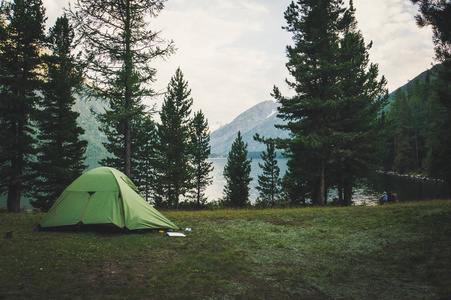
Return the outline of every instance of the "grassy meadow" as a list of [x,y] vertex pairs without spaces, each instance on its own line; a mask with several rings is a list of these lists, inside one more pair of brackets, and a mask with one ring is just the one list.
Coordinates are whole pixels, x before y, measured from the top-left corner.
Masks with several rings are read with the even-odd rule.
[[43,232],[34,230],[44,214],[11,214],[0,211],[0,299],[38,299],[44,297],[48,299],[439,299],[451,296],[451,201],[442,200],[368,207],[275,209],[257,210],[172,211],[162,212],[181,228],[192,227],[186,238],[168,237],[163,233],[123,234],[92,232]]

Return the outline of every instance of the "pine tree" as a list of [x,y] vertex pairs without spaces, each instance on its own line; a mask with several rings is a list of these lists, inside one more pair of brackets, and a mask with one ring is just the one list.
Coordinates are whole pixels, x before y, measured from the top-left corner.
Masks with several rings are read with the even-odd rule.
[[[304,187],[308,191],[306,196],[310,197],[315,205],[323,205],[325,196],[325,180],[326,162],[330,159],[333,140],[333,129],[328,125],[332,122],[336,105],[335,101],[338,93],[336,86],[339,69],[337,65],[339,53],[339,18],[343,11],[340,0],[299,0],[290,4],[284,15],[288,25],[284,28],[293,34],[294,45],[287,46],[288,63],[286,65],[294,81],[287,81],[290,87],[296,92],[295,96],[289,98],[282,96],[279,90],[275,86],[273,95],[281,104],[278,117],[286,121],[287,125],[279,125],[278,127],[290,131],[292,138],[277,142],[279,147],[284,149],[284,155],[289,159],[287,176],[293,176],[284,182],[290,182],[289,187]],[[287,194],[294,195],[293,191]],[[297,177],[302,174],[307,176]]]
[[410,0],[414,3],[418,3],[420,8],[419,13],[416,17],[418,27],[431,26],[433,31],[433,41],[435,45],[436,59],[441,64],[436,67],[437,79],[434,83],[434,89],[437,97],[446,116],[434,125],[434,140],[428,141],[430,146],[427,160],[428,168],[427,172],[435,177],[436,176],[447,181],[451,186],[451,160],[449,157],[449,150],[451,147],[451,100],[451,67],[451,7],[451,3],[447,1],[419,0]]
[[415,4],[419,4],[419,13],[415,18],[419,27],[431,26],[433,31],[433,41],[436,47],[435,50],[437,60],[441,62],[450,61],[451,59],[451,51],[450,47],[451,41],[451,23],[450,19],[451,13],[451,2],[443,0],[410,0]]
[[39,89],[40,81],[39,75],[40,65],[39,49],[43,46],[45,13],[41,0],[17,0],[13,2],[1,2],[0,37],[0,159],[0,190],[2,194],[7,190],[7,207],[9,212],[20,212],[20,201],[23,189],[30,185],[23,185],[28,179],[32,154],[34,154],[34,134],[30,117],[34,115],[35,105],[37,101],[36,91]]
[[421,172],[424,168],[423,162],[427,154],[426,141],[431,139],[435,133],[430,129],[431,125],[428,120],[432,121],[432,123],[436,123],[440,114],[439,107],[436,103],[431,108],[428,90],[429,83],[421,83],[417,80],[408,84],[407,88],[407,92],[400,88],[395,91],[390,111],[387,116],[388,120],[395,126],[391,133],[395,136],[396,144],[394,148],[395,155],[393,165],[395,170],[400,173]]
[[72,92],[82,84],[81,72],[77,67],[75,59],[70,53],[73,48],[74,32],[65,16],[58,18],[48,37],[48,45],[52,54],[43,57],[46,67],[46,79],[41,91],[43,95],[36,114],[38,134],[37,162],[33,165],[35,176],[31,204],[44,210],[48,210],[56,199],[71,182],[81,175],[86,166],[84,164],[87,142],[80,138],[84,131],[77,123],[79,113],[72,110],[75,100]]
[[152,200],[152,196],[157,178],[158,152],[157,150],[158,146],[158,139],[157,124],[152,120],[150,116],[147,116],[135,124],[137,130],[133,142],[132,147],[134,150],[134,159],[132,160],[133,168],[132,172],[135,185],[142,194],[146,201],[150,203]]
[[345,205],[350,205],[352,201],[352,190],[358,179],[366,176],[377,165],[379,156],[375,152],[382,141],[377,119],[380,112],[386,104],[387,92],[385,88],[386,82],[385,78],[378,79],[379,73],[377,65],[370,63],[368,51],[372,45],[366,45],[361,32],[357,30],[357,22],[354,15],[355,11],[351,0],[349,7],[339,19],[339,32],[344,32],[340,35],[337,65],[339,71],[336,81],[337,95],[329,124],[333,133],[330,161],[333,166],[327,166],[335,170],[329,173],[336,173],[337,182],[327,180],[331,183],[343,188],[344,193],[343,198]]
[[[86,73],[87,78],[91,81],[99,95],[110,102],[110,107],[100,119],[104,123],[103,129],[108,139],[110,144],[107,148],[114,155],[113,159],[118,159],[122,161],[120,170],[132,179],[132,165],[133,155],[132,142],[136,128],[133,127],[134,119],[144,118],[145,107],[142,103],[143,97],[154,97],[155,93],[148,85],[154,78],[156,70],[150,66],[149,62],[155,58],[169,56],[174,50],[172,42],[167,42],[162,39],[159,32],[155,32],[149,29],[149,19],[157,16],[164,7],[165,1],[141,0],[119,0],[103,1],[77,0],[74,6],[76,11],[71,10],[69,15],[76,25],[84,43],[84,57],[90,72]],[[112,162],[103,160],[102,164]]]
[[192,162],[194,174],[194,196],[198,209],[207,200],[203,192],[206,188],[206,187],[212,183],[212,178],[209,173],[213,170],[212,163],[207,161],[208,158],[211,152],[211,146],[209,145],[210,139],[210,134],[208,126],[208,120],[206,120],[202,111],[195,113],[192,123],[191,141],[192,153]]
[[406,93],[402,90],[398,88],[395,92],[390,113],[388,114],[388,118],[393,120],[395,127],[394,135],[396,142],[394,150],[395,154],[394,161],[394,167],[397,172],[401,173],[405,173],[413,171],[414,157],[414,149],[411,144],[412,134],[410,130],[410,119],[412,112],[409,106]]
[[192,169],[190,163],[190,125],[191,121],[190,117],[193,100],[191,97],[191,91],[188,87],[188,82],[184,80],[183,73],[179,67],[169,82],[160,114],[161,124],[158,125],[159,145],[159,153],[161,156],[159,160],[159,177],[160,187],[157,191],[163,192],[162,200],[170,206],[177,208],[180,202],[180,196],[185,195],[187,191],[191,188],[192,176]]
[[266,148],[266,152],[261,153],[261,157],[264,163],[258,163],[259,167],[263,170],[263,174],[258,176],[258,185],[256,188],[259,192],[259,202],[273,206],[275,205],[279,197],[280,189],[280,180],[279,176],[280,172],[280,167],[279,169],[277,159],[277,154],[275,150],[275,140],[265,140]]
[[249,204],[249,184],[253,178],[250,177],[251,167],[251,160],[247,158],[248,151],[247,150],[247,143],[244,143],[240,132],[239,131],[237,137],[234,141],[228,154],[227,164],[225,165],[223,173],[226,180],[226,184],[224,188],[225,200],[226,204],[231,207],[242,208]]
[[[287,121],[287,125],[278,126],[283,129],[290,130],[292,138],[277,142],[279,147],[285,150],[285,154],[289,159],[287,176],[293,177],[284,181],[288,187],[294,187],[305,194],[316,205],[324,205],[329,186],[337,185],[341,194],[343,188],[345,205],[351,203],[352,189],[358,178],[363,176],[375,162],[371,151],[378,142],[378,126],[377,117],[384,104],[385,79],[378,80],[378,66],[369,62],[368,50],[371,46],[365,45],[362,35],[357,29],[352,0],[347,9],[341,1],[304,1],[292,2],[285,15],[288,25],[286,29],[294,34],[294,46],[287,46],[288,60],[287,67],[295,82],[287,82],[296,91],[296,95],[290,98],[283,97],[275,87],[273,95],[282,105],[279,110],[279,117]],[[289,196],[295,194],[288,191]]]
[[[436,179],[445,179],[447,166],[449,162],[448,148],[446,145],[448,136],[446,131],[447,127],[448,113],[446,106],[443,105],[439,95],[436,90],[432,90],[428,98],[426,109],[428,112],[428,118],[427,129],[424,134],[427,139],[426,145],[427,147],[427,151],[425,161],[425,173],[428,177]],[[431,83],[431,87],[436,88],[436,82]]]

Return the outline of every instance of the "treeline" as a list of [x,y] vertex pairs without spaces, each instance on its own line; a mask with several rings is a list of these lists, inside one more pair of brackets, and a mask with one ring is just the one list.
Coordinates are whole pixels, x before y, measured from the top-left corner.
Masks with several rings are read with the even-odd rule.
[[383,169],[403,173],[423,174],[430,178],[443,179],[447,177],[445,168],[448,164],[449,158],[443,154],[448,150],[439,148],[446,146],[442,140],[447,140],[444,131],[448,116],[446,107],[440,99],[440,92],[443,81],[440,74],[444,72],[443,65],[438,65],[426,72],[424,77],[417,79],[394,92],[388,113],[384,116],[385,120],[385,155],[383,163]]
[[[373,44],[365,44],[362,34],[358,29],[352,0],[347,7],[340,1],[317,1],[302,0],[291,3],[285,13],[287,24],[285,29],[293,34],[293,44],[287,47],[288,62],[287,67],[291,77],[287,82],[297,94],[286,98],[275,86],[273,96],[281,104],[278,115],[287,124],[277,126],[290,132],[290,138],[269,140],[256,136],[255,138],[267,144],[267,151],[264,155],[263,175],[259,177],[260,202],[264,204],[286,203],[296,205],[307,202],[320,206],[326,204],[328,191],[332,188],[338,189],[338,204],[351,205],[353,189],[360,179],[377,168],[384,168],[402,173],[421,172],[431,177],[443,179],[451,183],[451,160],[449,156],[451,143],[451,116],[450,112],[451,86],[450,19],[451,3],[413,0],[421,8],[416,18],[418,26],[432,26],[437,60],[440,64],[426,74],[425,82],[418,81],[408,85],[406,90],[400,89],[396,91],[389,111],[386,115],[384,109],[388,103],[385,78],[378,79],[378,66],[369,62],[368,51]],[[279,180],[277,164],[271,163],[273,142],[288,160],[288,172]]]
[[0,8],[0,107],[0,190],[2,194],[7,193],[7,201],[8,211],[19,212],[21,194],[27,194],[33,198],[33,204],[38,206],[45,205],[47,199],[55,200],[64,188],[84,170],[84,153],[88,143],[79,138],[83,131],[77,124],[78,113],[71,110],[74,103],[72,92],[82,85],[82,69],[71,54],[71,46],[74,40],[74,34],[66,17],[60,17],[46,35],[44,31],[45,11],[40,1],[18,1],[11,3],[2,1]]
[[174,52],[174,44],[161,38],[160,33],[149,30],[149,19],[156,17],[163,8],[166,1],[112,1],[108,2],[79,0],[45,33],[45,10],[41,0],[1,1],[0,12],[0,176],[0,194],[7,194],[8,212],[20,212],[20,198],[24,195],[30,196],[32,205],[43,210],[48,210],[63,190],[85,170],[85,165],[87,142],[81,138],[84,131],[77,123],[78,113],[73,110],[75,92],[93,99],[103,99],[109,102],[104,113],[95,114],[108,141],[103,144],[110,155],[101,160],[100,164],[114,167],[122,171],[133,180],[147,200],[159,206],[178,207],[182,197],[198,207],[205,201],[204,190],[211,181],[209,174],[212,168],[207,159],[210,153],[208,123],[202,111],[191,113],[192,100],[188,86],[179,67],[168,85],[158,125],[153,119],[154,110],[144,105],[142,100],[158,96],[151,86],[156,70],[149,65],[154,59],[167,57]]
[[[29,195],[35,207],[48,209],[64,189],[83,172],[87,142],[81,139],[84,130],[77,124],[78,113],[73,111],[75,91],[83,91],[87,97],[109,101],[105,113],[96,114],[107,140],[104,144],[110,155],[101,160],[99,164],[114,167],[125,173],[137,186],[146,200],[160,207],[178,208],[183,204],[201,207],[206,200],[203,192],[211,180],[210,173],[212,166],[207,160],[210,153],[208,123],[201,111],[193,113],[191,92],[180,68],[171,79],[164,94],[164,103],[159,113],[160,123],[154,120],[155,110],[143,104],[143,99],[151,99],[159,95],[151,88],[156,72],[151,63],[154,59],[167,57],[175,51],[174,44],[150,29],[149,22],[161,12],[166,1],[140,0],[116,0],[108,1],[76,0],[73,6],[45,33],[45,11],[41,0],[2,0],[0,7],[0,193],[7,193],[8,212],[19,212],[21,195]],[[270,206],[279,204],[296,205],[308,202],[320,206],[325,204],[329,189],[337,187],[339,204],[350,206],[354,187],[362,177],[376,168],[394,169],[400,172],[424,172],[430,176],[451,181],[451,162],[449,155],[451,131],[450,104],[451,65],[449,23],[451,4],[412,0],[421,6],[417,21],[419,26],[432,26],[439,65],[426,78],[425,82],[416,82],[405,90],[396,91],[389,113],[381,113],[387,104],[386,78],[379,76],[378,66],[370,62],[368,53],[372,43],[366,44],[358,28],[352,1],[346,7],[341,0],[298,0],[291,3],[285,12],[286,30],[293,34],[293,45],[287,46],[287,67],[291,76],[287,83],[295,92],[295,96],[285,97],[275,86],[272,95],[281,104],[277,116],[285,121],[279,128],[290,132],[290,138],[268,139],[256,135],[255,139],[266,144],[267,148],[263,155],[262,173],[258,178],[259,204]],[[246,146],[239,132],[229,152],[224,174],[227,182],[219,205],[242,207],[249,206],[250,161]],[[277,151],[282,152],[287,161],[288,170],[281,179],[276,158]]]

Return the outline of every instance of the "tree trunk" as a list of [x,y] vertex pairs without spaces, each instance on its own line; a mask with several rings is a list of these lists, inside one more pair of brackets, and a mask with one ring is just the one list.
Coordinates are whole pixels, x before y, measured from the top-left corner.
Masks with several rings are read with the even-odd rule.
[[348,180],[345,179],[344,184],[344,200],[345,206],[350,206],[352,202],[352,183]]
[[180,192],[179,183],[180,182],[176,181],[175,186],[175,207],[177,211],[179,207],[179,200]]
[[20,208],[21,188],[21,183],[19,182],[15,182],[10,185],[9,188],[7,199],[7,208],[8,212],[14,213],[18,213],[20,212]]
[[343,203],[343,193],[342,180],[343,179],[339,178],[338,183],[338,201],[339,205],[342,205]]
[[131,41],[131,33],[130,24],[131,20],[130,11],[130,3],[128,0],[126,3],[126,9],[125,36],[125,110],[127,115],[125,119],[124,146],[124,171],[125,175],[132,179],[131,176],[131,145],[132,141],[131,132],[131,116],[129,115],[129,111],[132,107],[132,93],[131,95],[132,87],[132,74],[133,68],[132,64]]
[[[20,153],[16,153],[11,161],[11,169],[14,170],[10,173],[11,179],[8,189],[7,206],[8,212],[16,213],[20,213],[20,203],[22,187],[22,173],[24,162],[22,151]],[[20,142],[24,137],[24,125],[22,122],[18,122],[17,126],[14,126],[13,130],[16,134],[15,141],[15,145],[17,145],[17,149],[24,149],[20,147]],[[25,108],[21,107],[21,112],[23,112]]]
[[322,206],[324,205],[325,187],[325,159],[321,159],[319,169],[319,170],[318,190],[315,196],[315,200],[313,204],[316,206]]
[[124,137],[125,141],[124,158],[124,174],[132,180],[131,175],[131,122],[130,117],[127,117],[125,121],[125,128]]
[[197,208],[200,209],[200,201],[201,191],[200,186],[198,183],[197,190]]

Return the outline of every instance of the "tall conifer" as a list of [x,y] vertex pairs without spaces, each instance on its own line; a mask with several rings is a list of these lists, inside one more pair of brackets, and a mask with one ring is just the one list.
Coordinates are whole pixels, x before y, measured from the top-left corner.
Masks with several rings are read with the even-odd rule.
[[[137,123],[133,120],[143,118],[145,107],[142,103],[143,97],[152,97],[156,94],[149,86],[153,79],[156,71],[149,63],[153,58],[169,56],[174,50],[172,42],[167,42],[161,38],[160,33],[149,28],[149,19],[157,16],[163,8],[166,1],[140,0],[116,0],[104,1],[76,0],[74,7],[75,11],[70,10],[69,15],[76,25],[83,41],[83,46],[84,57],[89,70],[86,75],[103,98],[110,102],[110,106],[100,120],[105,124],[102,128],[109,141],[108,150],[114,155],[113,159],[118,159],[122,161],[120,169],[128,176],[132,178],[132,164],[133,150],[132,143],[136,129],[132,125]],[[103,165],[111,161],[103,161]]]
[[71,54],[73,47],[74,32],[65,16],[57,19],[55,26],[51,28],[48,38],[48,46],[51,54],[42,56],[46,66],[45,82],[42,87],[43,96],[36,112],[38,135],[37,161],[34,165],[35,177],[32,194],[34,198],[31,202],[33,206],[48,210],[59,195],[71,182],[81,175],[86,166],[84,164],[87,142],[80,138],[84,131],[77,123],[79,113],[72,110],[75,100],[73,93],[82,83],[81,71],[77,66],[75,59]]
[[209,173],[213,170],[212,163],[207,161],[207,160],[211,152],[211,146],[209,145],[210,139],[210,135],[208,123],[202,111],[198,111],[194,116],[191,127],[191,145],[192,165],[194,174],[193,175],[194,197],[198,208],[207,200],[203,192],[208,185],[212,183],[212,178]]
[[[370,46],[365,45],[361,34],[357,29],[352,0],[347,9],[341,0],[326,0],[320,1],[303,0],[291,3],[285,14],[288,25],[286,29],[293,34],[294,46],[287,46],[288,60],[287,67],[294,80],[288,84],[297,92],[295,96],[288,98],[282,96],[276,87],[273,96],[283,105],[279,109],[279,117],[287,121],[287,125],[278,125],[283,129],[290,130],[292,138],[278,141],[279,147],[285,150],[285,155],[290,158],[287,175],[285,186],[301,191],[316,205],[324,205],[328,186],[337,185],[344,188],[344,196],[346,204],[350,204],[353,187],[357,179],[365,173],[372,160],[369,149],[373,149],[377,139],[377,115],[383,106],[383,100],[385,79],[378,80],[378,66],[369,63],[368,50]],[[335,173],[339,173],[331,177],[325,178]],[[295,194],[288,191],[289,196]]]
[[250,176],[251,168],[251,160],[247,158],[248,151],[247,150],[247,144],[242,139],[241,133],[238,131],[237,137],[233,143],[229,152],[226,166],[224,168],[223,174],[226,180],[226,184],[224,190],[226,204],[232,207],[242,208],[249,204],[249,184],[253,178]]
[[0,6],[1,10],[0,29],[0,155],[0,193],[8,192],[7,207],[9,212],[20,212],[20,201],[25,182],[29,174],[31,158],[34,153],[34,139],[31,118],[34,113],[37,96],[36,92],[39,88],[40,82],[40,62],[39,51],[43,44],[44,34],[45,11],[41,0],[17,0],[11,2],[2,1]]
[[451,160],[449,154],[449,150],[451,147],[451,54],[451,2],[443,0],[438,1],[434,0],[410,0],[419,5],[419,13],[416,17],[417,25],[421,27],[427,26],[431,26],[433,31],[433,41],[435,45],[436,60],[441,63],[436,68],[438,78],[434,84],[434,88],[439,101],[444,109],[446,116],[443,120],[434,124],[434,139],[429,142],[430,147],[427,159],[428,163],[428,174],[446,180],[451,186]]
[[289,85],[297,94],[292,97],[284,97],[275,86],[273,96],[282,104],[277,115],[288,123],[277,127],[291,131],[291,138],[279,142],[279,147],[285,150],[285,154],[289,159],[287,176],[292,176],[285,182],[291,182],[290,187],[299,187],[306,185],[307,196],[311,198],[314,205],[323,205],[326,192],[325,179],[326,163],[330,159],[333,140],[333,130],[330,126],[334,113],[338,91],[336,86],[339,69],[337,63],[339,52],[339,19],[343,11],[341,7],[342,2],[338,0],[299,0],[291,3],[284,15],[287,22],[285,29],[293,34],[294,45],[287,46],[288,63],[286,65],[294,81],[287,81]]
[[333,137],[331,157],[329,161],[333,163],[332,172],[336,173],[339,182],[331,182],[338,185],[340,194],[343,187],[343,199],[345,205],[350,205],[352,200],[352,190],[359,178],[365,177],[370,170],[376,165],[380,156],[376,154],[382,141],[377,119],[386,102],[385,78],[378,79],[379,73],[377,64],[370,63],[368,51],[372,44],[366,45],[361,33],[357,28],[357,22],[354,15],[355,11],[351,0],[348,8],[339,19],[338,31],[344,33],[340,35],[337,64],[339,71],[336,79],[337,95],[335,102],[335,106],[329,125],[332,129]]
[[180,68],[179,67],[169,82],[160,114],[161,124],[158,125],[159,147],[159,177],[160,187],[156,190],[163,193],[161,201],[165,202],[170,206],[178,208],[181,196],[186,194],[191,187],[192,169],[190,162],[190,127],[191,121],[190,117],[193,100],[191,97],[191,92]]
[[132,172],[134,180],[134,183],[146,201],[151,202],[153,192],[157,179],[157,169],[159,156],[158,155],[158,139],[157,124],[152,120],[150,116],[137,120],[136,126],[137,130],[133,142],[132,146],[134,150],[134,154],[132,162],[133,166]]
[[278,199],[280,191],[280,180],[279,176],[280,172],[280,167],[279,169],[277,159],[277,154],[275,150],[275,144],[274,140],[268,140],[265,142],[266,146],[266,151],[261,154],[261,157],[264,163],[257,163],[262,170],[262,174],[258,176],[258,185],[256,188],[259,192],[259,200],[261,203],[268,204],[274,206]]

